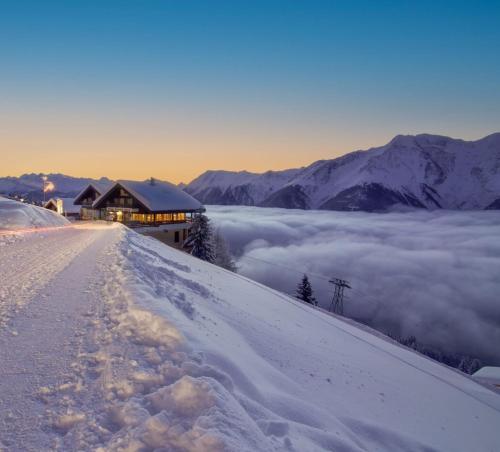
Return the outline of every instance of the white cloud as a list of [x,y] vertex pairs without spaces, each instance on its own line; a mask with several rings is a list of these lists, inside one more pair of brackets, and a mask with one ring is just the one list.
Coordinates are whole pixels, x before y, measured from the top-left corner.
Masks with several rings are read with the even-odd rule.
[[500,364],[500,227],[500,212],[490,211],[473,212],[427,211],[379,214],[269,209],[242,207],[210,206],[207,213],[219,227],[239,260],[240,273],[284,292],[293,293],[302,273],[308,273],[320,303],[327,308],[332,295],[332,286],[325,280],[329,277],[342,277],[352,282],[353,290],[348,292],[346,315],[365,321],[378,329],[406,336],[413,333],[421,342],[437,346],[444,350],[466,353]]

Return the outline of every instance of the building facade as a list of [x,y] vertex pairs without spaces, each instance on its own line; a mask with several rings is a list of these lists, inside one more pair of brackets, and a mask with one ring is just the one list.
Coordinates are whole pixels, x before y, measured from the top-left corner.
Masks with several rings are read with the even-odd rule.
[[151,179],[143,182],[138,181],[120,180],[105,188],[92,184],[85,188],[75,199],[75,203],[81,206],[81,219],[88,220],[103,220],[123,223],[130,227],[138,228],[138,232],[152,236],[170,245],[181,247],[188,235],[193,216],[206,210],[201,203],[175,185],[165,182]]

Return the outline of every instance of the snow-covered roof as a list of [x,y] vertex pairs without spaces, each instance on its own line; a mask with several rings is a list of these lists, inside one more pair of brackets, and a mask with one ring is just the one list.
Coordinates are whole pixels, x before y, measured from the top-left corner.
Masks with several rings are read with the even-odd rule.
[[154,180],[153,182],[147,181],[118,180],[115,184],[108,188],[93,204],[94,208],[98,207],[111,191],[118,186],[123,188],[133,196],[151,212],[186,211],[198,211],[204,208],[201,203],[178,187],[168,182]]
[[113,183],[99,182],[92,182],[83,188],[73,200],[74,203],[80,202],[80,198],[84,195],[89,188],[93,188],[99,195],[101,195],[107,191],[108,189],[114,185]]
[[497,380],[500,382],[500,367],[486,366],[484,367],[483,367],[473,374],[473,377],[486,378],[486,379]]

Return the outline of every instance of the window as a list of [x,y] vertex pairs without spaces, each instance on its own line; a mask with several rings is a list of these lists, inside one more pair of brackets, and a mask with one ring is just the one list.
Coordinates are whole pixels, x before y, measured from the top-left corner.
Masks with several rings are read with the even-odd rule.
[[180,239],[180,236],[179,231],[175,231],[175,234],[174,239],[175,243],[179,243]]

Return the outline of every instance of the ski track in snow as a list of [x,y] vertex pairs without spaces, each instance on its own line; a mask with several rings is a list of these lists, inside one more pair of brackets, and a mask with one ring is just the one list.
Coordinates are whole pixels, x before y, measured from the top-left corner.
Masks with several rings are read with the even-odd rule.
[[[0,353],[0,445],[9,450],[52,450],[55,446],[52,436],[40,433],[51,430],[52,425],[57,423],[56,413],[46,406],[47,396],[55,387],[65,391],[77,386],[71,365],[83,340],[88,321],[86,314],[98,300],[93,296],[99,283],[98,265],[103,248],[114,241],[115,235],[109,231],[80,228],[72,228],[62,231],[32,233],[12,239],[0,248],[1,305]],[[60,400],[59,410],[65,405],[72,406],[69,400]]]
[[[2,278],[2,284],[0,288],[0,325],[5,323],[18,310],[55,275],[57,274],[94,239],[93,234],[81,229],[69,229],[58,232],[32,233],[24,237],[15,237],[12,241],[11,246],[5,245],[0,248],[0,274]],[[75,240],[75,234],[81,236],[81,240]]]
[[495,437],[500,416],[500,397],[464,376],[405,349],[365,329],[316,310],[260,284],[205,263],[121,227],[90,226],[0,240],[0,270],[4,321],[0,329],[0,451],[31,451],[215,452],[224,451],[400,451],[471,450],[497,452],[500,448],[500,437]]

